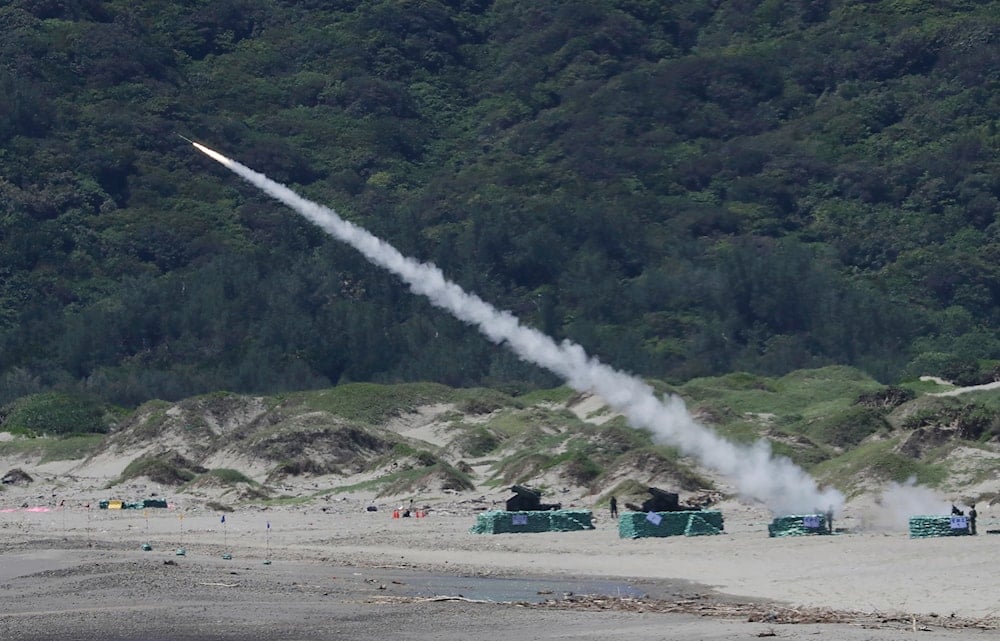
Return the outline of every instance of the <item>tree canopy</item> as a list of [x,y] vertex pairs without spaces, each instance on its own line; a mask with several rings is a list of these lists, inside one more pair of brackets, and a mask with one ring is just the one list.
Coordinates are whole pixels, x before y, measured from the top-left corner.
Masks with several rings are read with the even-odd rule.
[[363,0],[359,2],[212,0],[12,0],[0,10],[0,403],[53,389],[90,393],[124,405],[221,389],[267,393],[354,381],[431,380],[454,386],[531,386],[555,382],[418,298],[359,256],[205,161],[175,133],[197,138],[338,211],[420,260],[432,261],[459,284],[557,338],[571,338],[608,363],[643,375],[674,381],[741,370],[770,375],[830,364],[854,365],[887,382],[921,374],[928,365],[989,373],[1000,356],[1000,166],[996,115],[1000,112],[1000,2],[874,0],[866,2],[571,0],[522,3],[509,0]]

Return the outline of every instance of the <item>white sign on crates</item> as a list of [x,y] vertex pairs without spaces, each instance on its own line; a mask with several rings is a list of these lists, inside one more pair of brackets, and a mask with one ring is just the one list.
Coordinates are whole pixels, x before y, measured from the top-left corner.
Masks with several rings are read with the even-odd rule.
[[662,520],[662,516],[654,512],[649,512],[646,517],[647,521],[651,523],[656,526],[659,526]]
[[951,529],[968,529],[967,517],[963,516],[952,516],[950,520],[950,525]]
[[821,527],[821,517],[817,515],[808,515],[803,517],[803,524],[805,528],[812,529],[817,529]]
[[513,514],[511,518],[512,518],[512,525],[519,526],[528,525],[528,514]]

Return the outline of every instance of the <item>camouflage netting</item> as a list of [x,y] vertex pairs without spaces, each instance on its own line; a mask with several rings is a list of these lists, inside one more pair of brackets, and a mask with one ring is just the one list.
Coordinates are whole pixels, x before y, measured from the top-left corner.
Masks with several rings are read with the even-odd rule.
[[479,514],[475,525],[470,529],[471,533],[483,534],[574,531],[594,529],[592,522],[592,512],[588,510],[552,510],[548,511],[490,511]]
[[680,511],[676,512],[623,512],[619,518],[619,538],[634,538],[680,536],[695,536],[720,534],[724,529],[722,513],[718,511]]
[[914,516],[909,519],[910,538],[922,538],[948,536],[961,536],[970,534],[966,517],[938,516]]
[[833,533],[828,529],[824,514],[810,514],[806,515],[790,515],[776,518],[768,526],[769,537],[815,535],[828,535]]

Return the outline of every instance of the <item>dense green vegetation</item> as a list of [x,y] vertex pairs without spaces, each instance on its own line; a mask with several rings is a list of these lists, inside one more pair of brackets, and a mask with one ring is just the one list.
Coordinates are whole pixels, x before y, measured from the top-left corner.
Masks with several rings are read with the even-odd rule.
[[31,394],[0,408],[0,424],[4,431],[14,434],[33,436],[47,435],[62,436],[73,436],[106,432],[116,418],[92,398],[84,395],[55,392]]
[[273,393],[355,382],[433,381],[452,386],[491,386],[512,394],[556,382],[406,291],[390,277],[193,152],[174,132],[195,137],[346,215],[410,254],[434,262],[463,286],[557,338],[570,338],[615,366],[673,383],[735,371],[772,376],[833,363],[858,367],[883,383],[943,371],[963,383],[981,380],[1000,358],[1000,167],[997,120],[1000,109],[1000,3],[947,0],[653,2],[641,0],[492,1],[368,0],[352,3],[228,0],[13,0],[0,6],[0,403],[50,390],[81,392],[124,406],[220,390]]

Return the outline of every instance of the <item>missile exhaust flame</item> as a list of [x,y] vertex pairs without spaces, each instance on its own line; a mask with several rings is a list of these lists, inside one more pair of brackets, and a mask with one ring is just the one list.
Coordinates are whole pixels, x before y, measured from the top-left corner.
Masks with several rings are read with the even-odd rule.
[[192,141],[193,146],[197,149],[228,168],[233,169],[234,161],[231,160],[223,155],[200,144]]
[[596,393],[614,410],[622,413],[632,427],[650,430],[658,441],[671,445],[731,480],[743,497],[761,501],[775,514],[806,513],[829,506],[839,513],[845,498],[835,489],[819,489],[814,479],[787,458],[773,456],[769,444],[762,440],[750,446],[736,445],[695,421],[678,396],[658,398],[654,390],[639,378],[614,369],[587,355],[582,347],[569,341],[558,343],[547,335],[523,325],[510,312],[498,310],[474,294],[468,293],[446,278],[439,268],[404,256],[392,246],[363,229],[341,218],[334,210],[305,199],[288,188],[245,166],[198,143],[191,142],[196,148],[277,200],[283,203],[339,240],[352,246],[371,262],[392,272],[407,284],[413,292],[426,296],[432,303],[478,329],[493,342],[507,345],[519,358],[545,368],[563,378],[576,391]]

